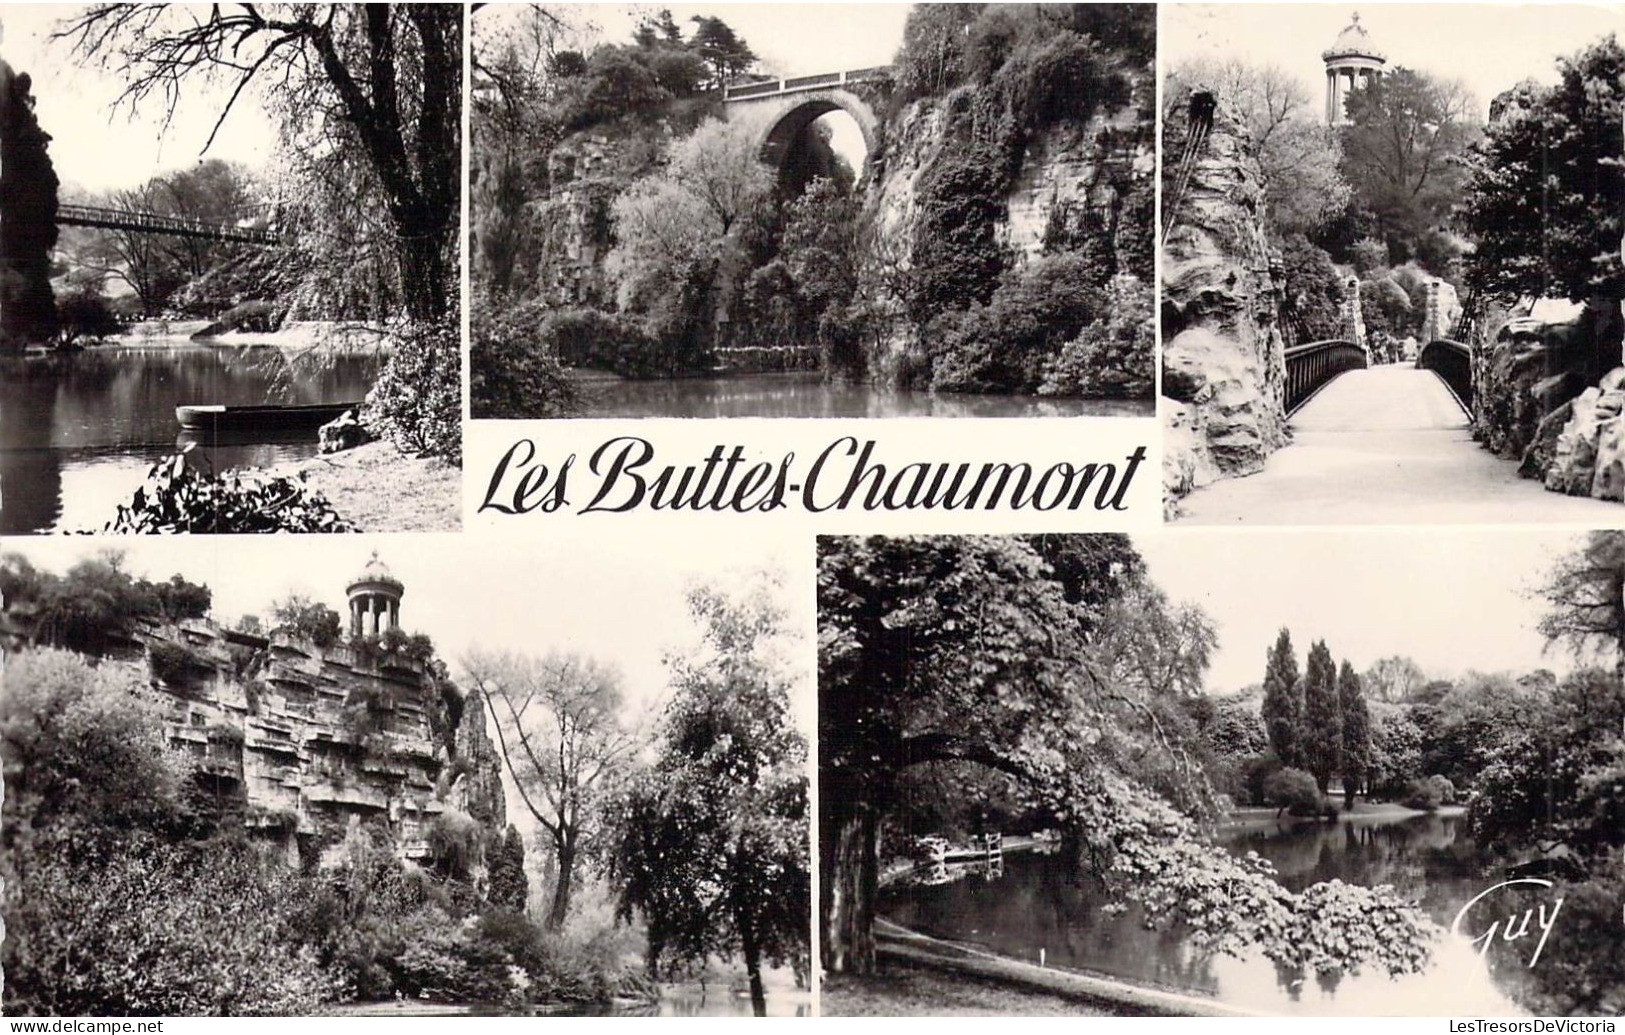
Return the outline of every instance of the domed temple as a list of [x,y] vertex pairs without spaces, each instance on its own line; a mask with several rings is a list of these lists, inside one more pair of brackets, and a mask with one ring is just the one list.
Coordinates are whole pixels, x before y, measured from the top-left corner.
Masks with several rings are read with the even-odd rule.
[[1349,25],[1341,31],[1331,46],[1321,53],[1326,72],[1326,120],[1329,125],[1347,124],[1346,101],[1353,90],[1366,87],[1385,72],[1387,60],[1385,52],[1374,44],[1369,31],[1361,24],[1359,14],[1355,12]]
[[381,635],[387,631],[399,629],[399,606],[405,587],[389,570],[375,550],[361,572],[346,588],[350,609],[349,635],[353,639]]

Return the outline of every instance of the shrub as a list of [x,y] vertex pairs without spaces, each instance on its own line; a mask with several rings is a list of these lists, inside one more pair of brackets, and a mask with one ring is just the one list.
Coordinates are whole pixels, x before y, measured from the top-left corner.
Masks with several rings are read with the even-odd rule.
[[476,299],[471,315],[470,368],[471,416],[483,419],[565,418],[580,413],[581,401],[578,391],[542,334],[542,324],[549,316],[541,304],[498,302],[484,297]]
[[1131,275],[1119,275],[1107,287],[1105,315],[1085,326],[1078,336],[1065,344],[1046,364],[1044,378],[1038,389],[1040,395],[1073,395],[1120,398],[1150,398],[1155,380],[1155,332],[1149,287]]
[[1436,774],[1422,779],[1412,779],[1406,786],[1402,803],[1405,807],[1425,811],[1433,811],[1441,806],[1454,803],[1455,793],[1453,784],[1445,777]]
[[193,655],[186,647],[178,644],[160,641],[150,644],[148,648],[148,663],[153,676],[164,683],[173,686],[183,685],[193,668]]
[[53,649],[34,649],[17,653],[7,659],[4,694],[0,696],[0,751],[5,763],[4,817],[7,827],[16,832],[74,818],[114,826],[169,830],[188,826],[183,791],[189,772],[182,758],[166,748],[163,727],[165,711],[137,667],[92,664],[79,654]]
[[1268,804],[1295,816],[1306,816],[1319,814],[1321,806],[1320,796],[1314,777],[1305,771],[1288,767],[1274,773],[1266,779],[1264,786],[1265,797]]
[[57,299],[58,336],[61,343],[67,346],[85,338],[97,341],[122,333],[126,325],[113,310],[108,300],[92,289],[80,289],[65,294]]
[[1270,779],[1285,768],[1282,762],[1273,754],[1265,754],[1252,757],[1244,764],[1242,779],[1246,803],[1255,806],[1269,806],[1271,802],[1267,789]]
[[430,322],[410,322],[398,333],[395,348],[368,396],[362,419],[373,430],[402,449],[417,454],[442,457],[460,467],[462,452],[461,422],[462,406],[460,316],[454,311]]
[[[610,371],[632,378],[667,377],[689,372],[705,366],[710,358],[708,350],[694,350],[686,342],[688,328],[675,325],[665,328],[666,333],[649,334],[633,319],[591,309],[566,309],[549,314],[539,330],[543,343],[564,366]],[[657,314],[654,321],[657,325],[665,322]]]
[[947,312],[932,323],[927,335],[935,338],[932,387],[942,391],[989,392],[1033,392],[1041,385],[1049,359],[1104,311],[1105,294],[1098,285],[1105,279],[1099,265],[1079,253],[1040,257],[1004,276],[986,305],[973,305],[962,312]]
[[115,517],[102,530],[108,533],[207,533],[342,532],[350,529],[324,496],[307,488],[304,479],[255,474],[231,470],[217,476],[193,466],[188,459],[192,449],[158,461],[149,471],[146,482],[135,491],[128,505],[119,505]]

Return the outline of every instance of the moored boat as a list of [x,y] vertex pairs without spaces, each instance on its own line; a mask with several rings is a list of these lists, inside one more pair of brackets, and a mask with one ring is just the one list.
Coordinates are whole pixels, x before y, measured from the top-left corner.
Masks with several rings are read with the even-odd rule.
[[361,408],[361,401],[294,405],[180,405],[174,410],[182,431],[200,435],[284,434],[299,431],[314,432],[323,425],[336,419],[347,411]]

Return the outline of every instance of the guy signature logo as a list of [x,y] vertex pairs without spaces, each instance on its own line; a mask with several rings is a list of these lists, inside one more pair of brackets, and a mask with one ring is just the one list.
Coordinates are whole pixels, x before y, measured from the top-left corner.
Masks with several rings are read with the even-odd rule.
[[[1541,933],[1528,964],[1532,969],[1539,959],[1565,899],[1559,896],[1548,913],[1546,902],[1539,903],[1536,909],[1525,909],[1521,915],[1511,914],[1504,921],[1497,919],[1482,933],[1471,938],[1472,943],[1478,946],[1479,955],[1484,957],[1498,933],[1503,942],[1510,943],[1532,935],[1529,929],[1532,919]],[[1461,935],[1464,923],[1475,906],[1504,889],[1518,885],[1534,885],[1546,888],[1553,888],[1553,882],[1537,878],[1516,878],[1493,886],[1471,899],[1458,911],[1451,927],[1452,935]]]

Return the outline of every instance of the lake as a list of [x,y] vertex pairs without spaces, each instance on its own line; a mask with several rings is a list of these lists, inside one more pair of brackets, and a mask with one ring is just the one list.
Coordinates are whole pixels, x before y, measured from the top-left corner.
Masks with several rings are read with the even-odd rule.
[[623,380],[594,375],[581,376],[579,383],[586,398],[585,415],[593,417],[656,418],[821,418],[962,417],[990,418],[1096,416],[1153,417],[1155,401],[1067,399],[1031,396],[969,395],[892,390],[870,385],[825,382],[817,372],[658,380]]
[[[146,344],[112,344],[73,353],[0,357],[0,534],[100,528],[139,485],[153,462],[175,451],[180,441],[174,410],[177,405],[347,402],[363,398],[380,368],[383,354],[369,350],[304,352],[249,344],[225,346],[168,341]],[[306,440],[246,445],[215,445],[199,450],[215,468],[270,465],[315,455],[316,444],[312,435]]]
[[[1393,979],[1380,972],[1293,981],[1260,955],[1245,960],[1194,951],[1177,930],[1146,931],[1135,908],[1116,918],[1100,913],[1109,900],[1091,880],[1073,881],[1061,854],[1007,853],[1002,874],[994,877],[967,872],[962,879],[932,886],[895,886],[883,892],[882,913],[902,925],[942,938],[981,945],[1006,956],[1037,962],[1042,948],[1048,964],[1216,998],[1223,1002],[1265,1013],[1315,1015],[1502,1015],[1522,1013],[1510,984],[1527,978],[1517,967],[1498,966],[1494,975],[1466,937],[1445,937],[1426,973]],[[1483,857],[1469,841],[1462,815],[1367,816],[1336,824],[1253,824],[1221,833],[1221,843],[1238,854],[1255,851],[1275,864],[1283,883],[1295,890],[1332,878],[1359,885],[1391,884],[1447,930],[1464,903],[1504,879],[1501,868]],[[1534,938],[1516,946],[1527,957]]]

